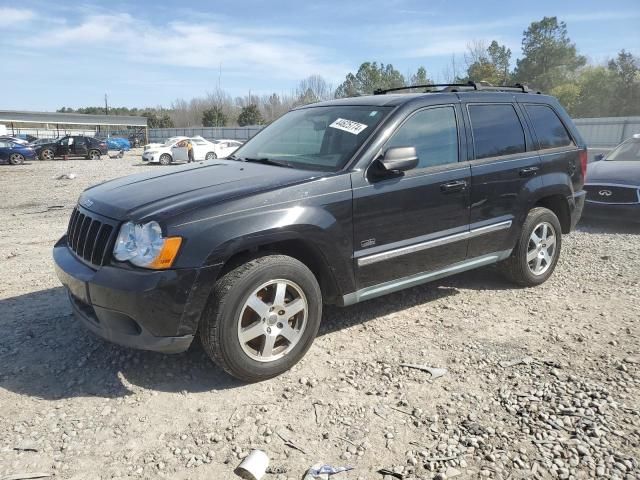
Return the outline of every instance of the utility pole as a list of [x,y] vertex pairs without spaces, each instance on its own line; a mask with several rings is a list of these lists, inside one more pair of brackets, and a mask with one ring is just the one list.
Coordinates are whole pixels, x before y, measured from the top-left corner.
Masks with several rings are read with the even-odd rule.
[[105,115],[108,115],[108,97],[106,93],[105,93],[104,97],[105,103]]

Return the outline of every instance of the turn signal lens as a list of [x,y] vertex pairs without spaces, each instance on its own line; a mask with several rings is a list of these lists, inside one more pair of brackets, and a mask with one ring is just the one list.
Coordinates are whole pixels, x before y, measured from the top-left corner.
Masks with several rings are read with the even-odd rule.
[[167,269],[171,267],[179,251],[181,245],[182,239],[181,237],[169,237],[164,240],[164,244],[160,252],[148,266],[148,268],[155,269]]

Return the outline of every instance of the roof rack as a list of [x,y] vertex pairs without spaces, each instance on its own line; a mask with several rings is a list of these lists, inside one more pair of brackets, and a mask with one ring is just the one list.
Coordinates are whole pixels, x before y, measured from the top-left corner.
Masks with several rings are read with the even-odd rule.
[[512,86],[499,86],[485,85],[470,81],[466,83],[427,84],[398,87],[387,89],[377,89],[374,91],[374,95],[381,95],[391,92],[417,88],[431,88],[446,87],[442,90],[438,91],[455,92],[459,91],[458,88],[463,89],[472,89],[476,91],[484,90],[485,91],[508,91],[522,93],[531,93],[528,87],[522,84],[518,83]]

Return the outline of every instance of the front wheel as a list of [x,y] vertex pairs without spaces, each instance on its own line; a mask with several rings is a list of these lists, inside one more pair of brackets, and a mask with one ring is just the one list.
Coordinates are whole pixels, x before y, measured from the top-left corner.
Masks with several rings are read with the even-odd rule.
[[212,160],[217,158],[217,156],[215,152],[208,152],[205,157],[205,160]]
[[100,160],[101,156],[101,154],[99,151],[95,150],[91,150],[88,154],[88,158],[91,160]]
[[19,165],[23,163],[25,159],[24,156],[18,153],[15,153],[11,154],[9,159],[11,164],[14,165]]
[[210,300],[202,318],[199,332],[205,350],[214,361],[230,374],[244,381],[253,382],[264,380],[278,375],[288,370],[302,358],[313,342],[319,328],[322,311],[322,297],[319,285],[313,273],[302,263],[294,258],[282,255],[270,255],[254,259],[228,272],[216,282]]
[[524,223],[519,240],[510,257],[501,263],[502,270],[509,279],[522,286],[536,286],[546,281],[554,271],[560,255],[562,237],[561,226],[557,217],[552,211],[546,208],[538,207],[530,211]]
[[167,165],[171,164],[172,160],[172,159],[171,155],[164,153],[166,154],[162,154],[159,159],[159,163],[162,165]]

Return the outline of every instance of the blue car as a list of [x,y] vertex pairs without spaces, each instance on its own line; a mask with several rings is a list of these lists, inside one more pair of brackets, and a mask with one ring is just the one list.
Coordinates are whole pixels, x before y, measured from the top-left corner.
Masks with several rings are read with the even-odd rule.
[[34,160],[36,157],[36,152],[32,147],[5,140],[0,140],[0,163],[7,163],[13,165],[17,165],[21,164],[26,160]]

